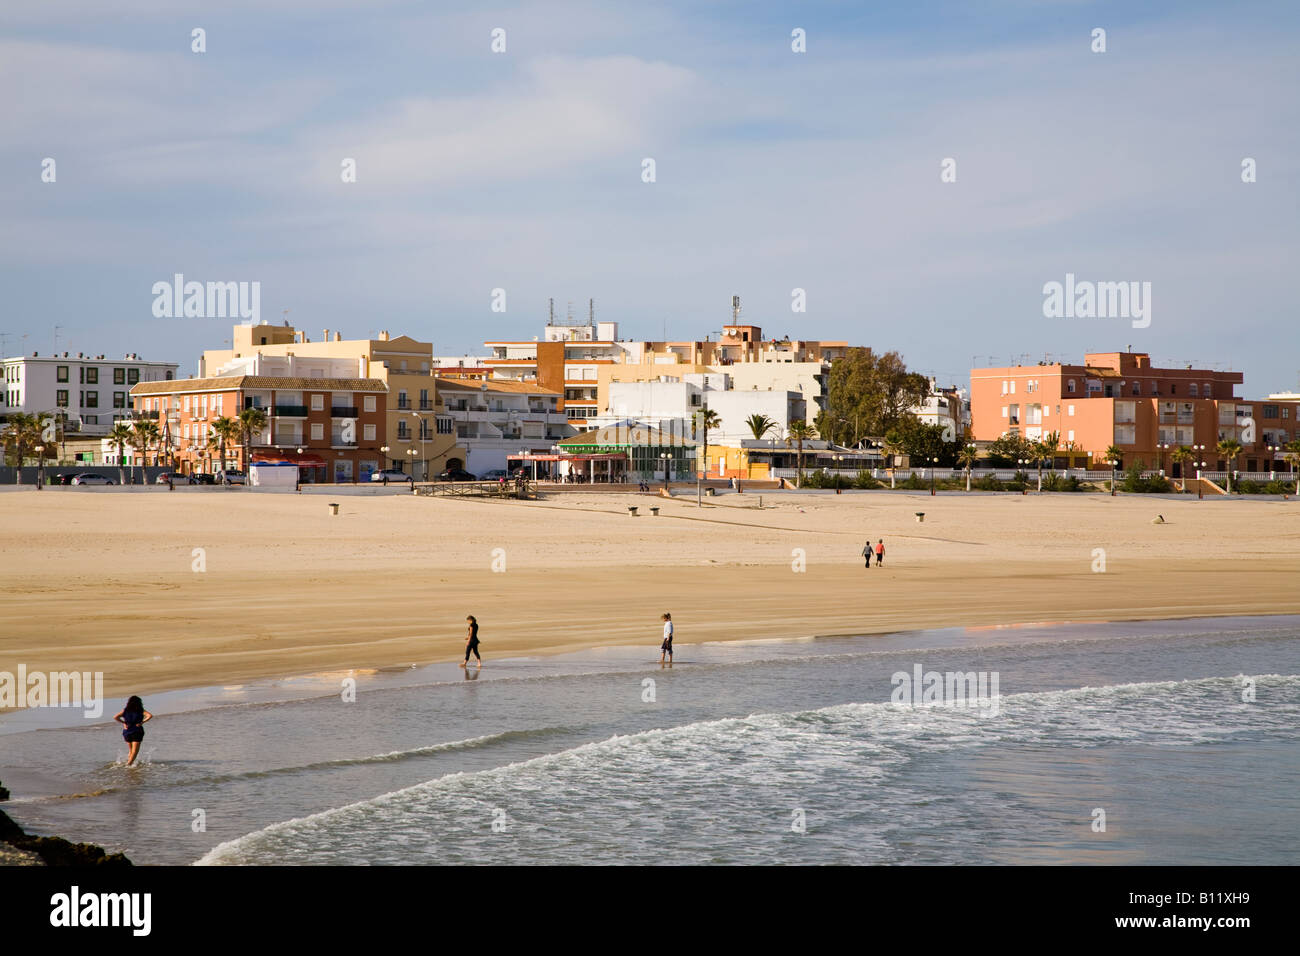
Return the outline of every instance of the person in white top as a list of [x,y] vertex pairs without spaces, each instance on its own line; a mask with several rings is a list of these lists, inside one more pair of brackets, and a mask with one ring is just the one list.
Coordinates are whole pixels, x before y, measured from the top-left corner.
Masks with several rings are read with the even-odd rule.
[[663,640],[661,646],[661,666],[664,662],[666,656],[669,667],[672,663],[673,649],[672,645],[673,639],[673,625],[670,614],[666,612],[661,616],[664,623],[663,628]]

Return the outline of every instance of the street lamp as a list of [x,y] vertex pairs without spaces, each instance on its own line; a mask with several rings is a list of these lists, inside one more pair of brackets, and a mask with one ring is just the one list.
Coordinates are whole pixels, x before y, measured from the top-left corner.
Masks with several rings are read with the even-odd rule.
[[841,462],[844,460],[845,456],[841,454],[833,454],[831,457],[834,464],[836,484],[836,490],[837,494],[841,494]]
[[1111,497],[1116,495],[1116,469],[1119,463],[1118,461],[1112,459],[1108,463],[1110,464],[1112,473],[1111,477],[1110,490]]
[[935,478],[935,474],[937,470],[937,465],[939,461],[938,457],[932,456],[928,459],[931,463],[930,476],[930,490],[931,496],[936,496]]
[[663,463],[664,475],[664,489],[667,493],[669,485],[669,463],[672,456],[669,452],[661,452],[659,457]]
[[1203,485],[1201,481],[1201,469],[1207,468],[1207,462],[1202,460],[1198,462],[1193,462],[1198,466],[1197,477],[1198,499],[1203,499]]
[[[36,451],[38,458],[38,475],[37,490],[39,491],[44,482],[44,445],[37,445],[34,450]],[[18,465],[21,467],[21,460]]]
[[1170,449],[1171,445],[1167,443],[1158,443],[1156,447],[1158,454],[1158,466],[1161,476],[1164,476],[1164,453]]
[[971,480],[974,457],[977,447],[974,443],[970,443],[965,446],[967,451],[971,453],[971,457],[967,459],[966,468],[966,491],[971,492]]
[[1265,447],[1269,453],[1270,475],[1270,481],[1276,480],[1275,457],[1277,452],[1281,450],[1281,447],[1276,445],[1269,445]]

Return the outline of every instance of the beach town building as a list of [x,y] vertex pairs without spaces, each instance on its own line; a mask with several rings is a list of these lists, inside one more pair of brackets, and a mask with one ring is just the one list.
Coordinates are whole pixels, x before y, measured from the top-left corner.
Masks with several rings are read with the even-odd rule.
[[945,432],[955,437],[951,440],[958,440],[970,434],[971,416],[971,406],[966,389],[955,386],[940,387],[936,380],[932,377],[929,381],[930,386],[929,395],[920,403],[909,410],[923,424],[941,426]]
[[[596,481],[615,481],[692,480],[696,477],[697,443],[675,430],[661,430],[638,424],[617,424],[583,432],[557,443],[547,464],[555,466],[552,473],[561,480]],[[512,457],[512,463],[527,466],[535,456],[522,454]]]
[[[771,441],[781,440],[788,432],[791,422],[806,420],[806,401],[801,391],[753,390],[736,390],[729,374],[720,371],[678,376],[661,375],[655,380],[610,383],[608,405],[601,416],[593,420],[597,427],[622,423],[639,423],[662,431],[669,430],[702,442],[703,436],[698,415],[706,407],[718,416],[719,424],[709,429],[710,459],[706,469],[710,477],[727,477],[728,461],[726,447],[739,451],[742,441],[755,439],[755,435],[747,420],[754,415],[766,417],[773,425],[764,438]],[[731,470],[743,470],[744,466],[732,462]]]
[[574,428],[587,428],[609,408],[608,386],[612,381],[649,381],[665,374],[675,375],[725,372],[732,376],[735,389],[742,391],[799,391],[807,404],[807,419],[811,424],[827,402],[829,364],[847,351],[847,342],[764,338],[761,327],[741,322],[739,297],[732,297],[732,322],[699,340],[668,341],[630,340],[619,338],[617,323],[596,321],[592,302],[587,319],[556,319],[553,308],[541,338],[530,341],[485,341],[492,355],[483,361],[496,379],[533,380],[547,388],[563,392],[561,404]]
[[453,425],[458,446],[466,450],[475,473],[481,475],[488,470],[508,469],[508,456],[520,452],[547,454],[555,443],[573,434],[565,413],[559,409],[560,392],[544,388],[534,381],[511,381],[480,378],[445,378],[437,376],[437,389]]
[[[306,333],[286,323],[279,326],[265,322],[234,325],[230,349],[204,351],[199,363],[200,377],[214,370],[230,367],[232,362],[252,355],[343,360],[360,364],[355,366],[361,378],[374,378],[384,382],[389,393],[385,420],[381,424],[379,443],[384,468],[403,471],[418,480],[429,480],[444,470],[468,467],[467,450],[457,444],[452,418],[442,407],[437,392],[432,344],[404,336],[391,337],[387,330],[379,330],[375,339],[344,339],[339,331],[323,330],[320,341],[312,341]],[[299,363],[310,373],[324,368],[318,363]]]
[[[1042,363],[1035,365],[972,369],[971,376],[972,435],[976,441],[987,442],[1011,433],[1033,440],[1056,431],[1063,450],[1072,444],[1091,458],[1095,467],[1106,467],[1107,450],[1112,444],[1122,451],[1121,469],[1140,463],[1146,469],[1181,471],[1170,455],[1179,446],[1196,447],[1212,471],[1274,472],[1286,470],[1284,445],[1300,436],[1300,401],[1248,400],[1236,397],[1236,387],[1244,383],[1243,373],[1193,368],[1161,368],[1152,366],[1147,352],[1086,353],[1083,364]],[[1220,458],[1215,448],[1224,438],[1238,441],[1244,449],[1233,463]]]
[[[382,434],[388,414],[389,388],[384,380],[365,376],[366,363],[359,359],[261,355],[256,353],[235,359],[207,377],[137,384],[131,391],[133,407],[140,417],[155,421],[164,440],[158,456],[184,474],[214,474],[222,468],[221,451],[213,440],[211,424],[221,417],[234,419],[246,408],[262,409],[267,424],[250,439],[251,462],[296,463],[303,482],[365,482],[384,460]],[[242,443],[236,438],[225,447],[225,469],[247,471]]]
[[104,355],[64,352],[45,355],[34,352],[30,354],[2,359],[3,394],[0,403],[0,426],[11,413],[40,414],[52,412],[62,420],[62,433],[95,436],[106,434],[117,420],[130,417],[129,391],[140,382],[170,381],[176,377],[178,363],[145,360],[135,353],[125,353],[121,359],[111,359]]

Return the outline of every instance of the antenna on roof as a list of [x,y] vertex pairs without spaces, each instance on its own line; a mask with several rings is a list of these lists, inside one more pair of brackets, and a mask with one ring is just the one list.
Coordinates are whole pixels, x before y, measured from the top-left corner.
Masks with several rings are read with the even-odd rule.
[[595,324],[594,313],[594,298],[589,298],[589,323],[593,325]]
[[549,314],[548,325],[554,325],[554,301],[553,297],[548,299],[549,307]]
[[732,324],[738,326],[741,309],[740,299],[739,295],[732,295]]

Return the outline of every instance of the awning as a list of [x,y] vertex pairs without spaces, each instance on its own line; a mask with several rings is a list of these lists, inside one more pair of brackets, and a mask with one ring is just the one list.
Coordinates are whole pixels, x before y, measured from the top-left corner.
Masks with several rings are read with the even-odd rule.
[[623,460],[627,457],[625,453],[617,453],[567,454],[514,454],[507,455],[507,460],[536,461],[563,461],[586,460]]
[[253,464],[268,464],[297,465],[301,467],[325,467],[327,463],[322,457],[312,454],[306,454],[291,457],[279,454],[266,452],[254,452],[253,459]]

